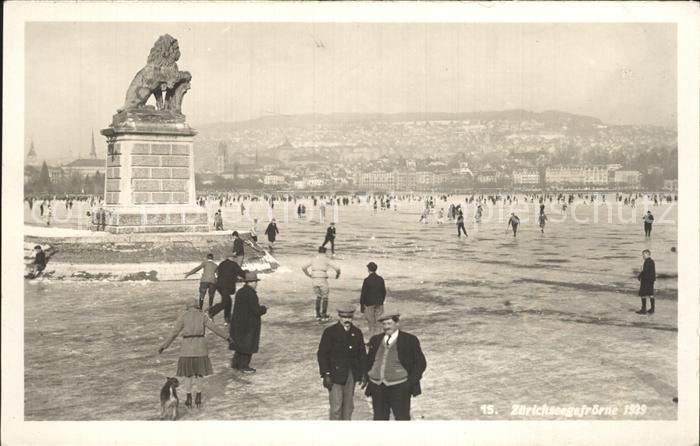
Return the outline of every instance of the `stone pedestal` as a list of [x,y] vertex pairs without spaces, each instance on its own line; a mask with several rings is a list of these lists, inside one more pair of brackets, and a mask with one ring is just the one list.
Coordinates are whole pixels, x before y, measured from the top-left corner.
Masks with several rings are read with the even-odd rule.
[[204,209],[196,205],[196,197],[194,173],[193,138],[196,132],[185,123],[185,117],[171,112],[146,108],[134,111],[124,111],[115,115],[111,126],[100,132],[107,137],[108,153],[106,162],[105,191],[106,231],[113,233],[164,232],[205,232],[209,230],[208,217]]

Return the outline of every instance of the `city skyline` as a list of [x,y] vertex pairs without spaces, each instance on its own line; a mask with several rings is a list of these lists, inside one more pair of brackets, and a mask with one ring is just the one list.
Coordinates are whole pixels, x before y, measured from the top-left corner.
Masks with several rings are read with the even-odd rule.
[[[84,155],[90,147],[90,129],[104,128],[124,99],[124,92],[135,73],[145,64],[146,56],[157,36],[168,32],[179,40],[182,54],[178,66],[193,73],[193,88],[186,96],[183,110],[194,127],[208,123],[242,121],[279,114],[380,113],[439,112],[452,113],[523,108],[534,111],[556,110],[595,117],[608,124],[674,125],[676,116],[676,85],[675,26],[660,24],[441,24],[195,23],[191,24],[95,23],[28,23],[26,37],[26,93],[25,154],[33,138],[39,157],[63,157]],[[63,74],[56,82],[46,83],[45,74],[50,69]],[[98,148],[104,150],[104,141],[97,137]],[[65,113],[54,113],[61,106]]]

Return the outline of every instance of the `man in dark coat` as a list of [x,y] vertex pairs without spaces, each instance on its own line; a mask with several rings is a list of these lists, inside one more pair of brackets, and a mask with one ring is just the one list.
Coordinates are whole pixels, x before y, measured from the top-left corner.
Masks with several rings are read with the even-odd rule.
[[334,241],[336,236],[336,232],[335,223],[331,222],[329,228],[328,226],[324,242],[321,246],[325,247],[326,244],[330,242],[331,246],[331,253],[334,254]]
[[461,238],[461,233],[464,232],[465,237],[468,237],[468,235],[465,228],[464,221],[464,216],[462,211],[460,211],[457,218],[457,226],[458,238]]
[[265,232],[268,238],[268,246],[270,251],[272,252],[276,238],[277,234],[280,234],[276,224],[276,219],[273,218],[266,229]]
[[232,235],[233,237],[233,254],[239,264],[242,265],[244,258],[244,244],[243,240],[239,237],[239,233],[237,231],[233,231]]
[[246,373],[255,373],[256,369],[250,367],[250,362],[253,354],[258,352],[261,329],[261,316],[267,313],[267,306],[260,305],[256,290],[258,280],[257,273],[253,271],[245,274],[245,284],[236,294],[230,328],[230,335],[231,341],[229,349],[234,351],[231,367]]
[[337,308],[339,319],[337,323],[325,329],[322,335],[317,354],[320,373],[323,380],[323,385],[329,392],[330,409],[329,414],[330,420],[351,420],[354,407],[353,401],[355,384],[361,381],[363,389],[366,384],[365,370],[366,354],[362,331],[352,324],[355,308],[351,305],[343,305]]
[[236,277],[245,278],[245,272],[235,260],[233,254],[219,264],[216,270],[217,289],[221,297],[221,302],[209,308],[208,313],[212,320],[223,308],[225,322],[229,323],[231,315],[232,300],[231,297],[236,291]]
[[506,232],[507,234],[508,229],[512,226],[514,237],[516,237],[519,224],[520,224],[520,220],[518,216],[513,213],[511,213],[511,215],[508,221]]
[[[641,297],[642,307],[639,311],[635,312],[638,314],[653,314],[655,311],[654,284],[656,278],[655,269],[655,263],[651,257],[651,251],[645,248],[642,253],[644,261],[642,270],[637,277],[640,282],[639,296]],[[649,311],[647,311],[646,298],[649,297],[651,305]]]
[[647,211],[643,218],[644,225],[645,237],[651,237],[652,225],[654,221],[654,217],[651,212],[652,211]]
[[384,302],[386,295],[386,289],[384,279],[376,273],[378,267],[376,263],[370,262],[367,266],[369,274],[364,280],[362,288],[360,301],[361,311],[365,316],[368,322],[369,330],[369,337],[381,332],[381,328],[378,319],[383,312]]
[[48,259],[46,254],[40,245],[34,246],[35,256],[31,269],[25,277],[30,278],[35,278],[39,276],[43,272],[46,267]]
[[417,337],[411,334],[399,330],[399,313],[389,311],[379,318],[385,332],[372,337],[370,341],[366,368],[367,372],[368,382],[365,394],[372,397],[373,420],[389,420],[390,412],[394,415],[395,420],[410,420],[410,405],[411,397],[421,394],[420,380],[426,368],[426,360]]

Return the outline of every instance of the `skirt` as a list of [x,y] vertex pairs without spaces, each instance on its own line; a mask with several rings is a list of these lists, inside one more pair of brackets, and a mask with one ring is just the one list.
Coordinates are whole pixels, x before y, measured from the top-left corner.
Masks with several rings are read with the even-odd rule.
[[176,376],[181,377],[190,377],[195,375],[204,376],[212,375],[213,371],[211,362],[208,356],[200,356],[198,357],[180,357],[178,363]]

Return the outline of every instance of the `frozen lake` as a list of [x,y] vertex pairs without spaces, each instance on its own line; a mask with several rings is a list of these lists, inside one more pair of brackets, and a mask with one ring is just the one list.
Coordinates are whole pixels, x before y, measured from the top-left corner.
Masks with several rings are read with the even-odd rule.
[[[473,204],[466,207],[467,239],[457,239],[455,224],[437,225],[433,214],[428,225],[418,224],[421,202],[399,202],[397,211],[373,211],[367,204],[326,209],[326,223],[318,223],[318,213],[307,200],[307,214],[315,213],[314,221],[296,219],[292,202],[285,217],[284,202],[274,206],[280,232],[275,255],[283,267],[264,277],[258,288],[261,302],[270,308],[263,321],[260,353],[252,358],[258,374],[243,377],[227,367],[231,356],[224,342],[212,334],[208,337],[215,374],[206,380],[204,408],[183,413],[184,419],[326,419],[328,406],[327,394],[318,377],[316,351],[323,326],[313,320],[313,299],[310,282],[299,269],[323,240],[328,221],[337,222],[336,261],[344,272],[339,280],[331,280],[331,308],[343,300],[359,304],[359,293],[369,260],[376,262],[388,288],[387,304],[402,311],[401,328],[419,337],[428,362],[421,396],[412,400],[412,416],[421,419],[550,419],[563,417],[528,417],[511,414],[513,405],[587,406],[616,406],[618,415],[589,415],[587,419],[676,419],[677,372],[677,254],[670,249],[677,246],[676,203],[649,207],[657,218],[651,239],[645,240],[641,222],[645,206],[614,208],[610,222],[605,209],[579,203],[562,215],[559,205],[548,206],[549,222],[543,235],[536,224],[537,203],[521,203],[516,210],[523,221],[517,238],[505,233],[508,206],[488,206],[481,224],[473,223]],[[182,309],[181,301],[197,294],[197,282],[138,282],[124,283],[39,281],[25,284],[25,413],[27,420],[138,420],[158,418],[158,392],[166,377],[175,373],[179,341],[160,357],[155,352]],[[636,272],[642,265],[641,249],[651,249],[659,277],[656,315],[640,316]],[[249,230],[251,222],[241,219],[237,205],[223,209],[225,229]],[[259,218],[258,232],[262,241],[267,219],[264,203],[247,203],[248,209]],[[358,390],[354,419],[371,419],[371,411]],[[626,404],[645,404],[644,414],[624,414]],[[55,225],[76,228],[76,214]],[[465,204],[462,197],[450,197],[448,203],[436,202],[436,210],[452,202]],[[480,406],[492,404],[499,414],[486,415]],[[356,318],[357,325],[366,331],[365,319]]]

